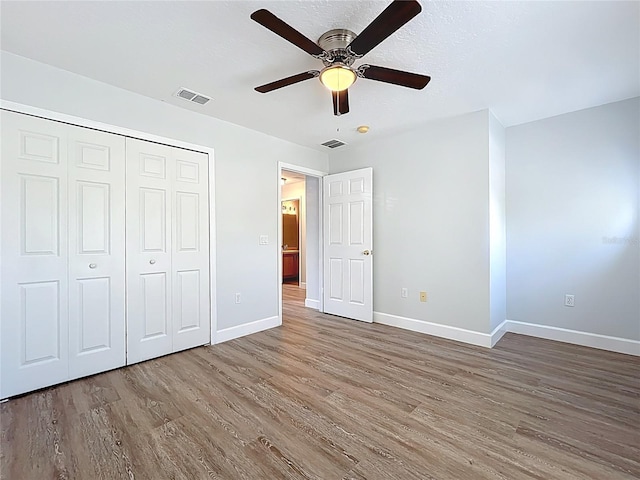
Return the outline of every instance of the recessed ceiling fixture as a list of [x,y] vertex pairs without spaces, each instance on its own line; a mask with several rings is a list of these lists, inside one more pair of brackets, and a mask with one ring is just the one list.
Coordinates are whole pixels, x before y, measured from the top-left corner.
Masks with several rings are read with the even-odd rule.
[[357,131],[362,134],[364,134],[368,132],[370,127],[366,125],[362,125],[357,127]]
[[202,105],[207,103],[212,99],[204,95],[182,87],[175,93],[176,97]]
[[283,38],[322,62],[325,67],[321,70],[311,70],[274,81],[255,88],[259,93],[265,93],[306,80],[317,77],[332,93],[334,115],[349,113],[349,88],[358,77],[416,89],[423,89],[430,80],[429,76],[365,64],[354,67],[354,63],[359,60],[366,54],[421,12],[421,5],[415,0],[395,0],[358,35],[348,29],[333,29],[326,32],[315,43],[304,35],[266,9],[257,10],[251,14],[251,19]]

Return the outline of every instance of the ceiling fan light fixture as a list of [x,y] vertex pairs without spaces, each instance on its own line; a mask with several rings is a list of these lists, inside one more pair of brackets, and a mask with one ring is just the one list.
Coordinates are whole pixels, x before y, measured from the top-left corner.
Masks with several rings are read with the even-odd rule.
[[357,77],[355,71],[345,65],[339,64],[333,64],[323,69],[320,74],[320,80],[325,87],[332,91],[337,92],[348,89],[355,81]]

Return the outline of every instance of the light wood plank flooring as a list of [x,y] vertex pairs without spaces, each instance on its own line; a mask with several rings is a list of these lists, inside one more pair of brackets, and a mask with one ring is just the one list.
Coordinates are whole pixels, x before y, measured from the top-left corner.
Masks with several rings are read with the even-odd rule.
[[319,314],[302,306],[303,290],[285,285],[284,326],[216,346],[198,348],[30,394],[1,405],[1,478],[8,480],[79,479],[404,479],[640,479],[640,358],[509,334],[492,351],[375,324],[371,325]]

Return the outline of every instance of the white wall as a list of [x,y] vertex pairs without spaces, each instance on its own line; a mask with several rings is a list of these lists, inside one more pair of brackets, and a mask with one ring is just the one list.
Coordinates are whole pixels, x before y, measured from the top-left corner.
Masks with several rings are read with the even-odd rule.
[[[510,320],[533,323],[640,341],[640,247],[639,243],[640,125],[640,99],[636,98],[513,127],[506,129],[507,281],[507,315]],[[564,294],[575,294],[575,307],[564,307]]]
[[506,252],[505,185],[505,129],[492,113],[488,112],[489,118],[489,211],[490,233],[490,323],[492,331],[504,322],[506,318]]
[[[329,172],[334,173],[369,166],[373,167],[374,211],[374,308],[376,312],[485,333],[490,333],[489,260],[489,117],[487,110],[427,124],[419,128],[390,138],[380,138],[365,144],[331,152]],[[428,291],[428,303],[419,302],[419,290]],[[400,298],[403,286],[409,289],[409,299]]]
[[[215,172],[218,330],[276,316],[278,312],[278,259],[277,230],[278,161],[324,171],[328,171],[328,159],[326,154],[241,127],[164,103],[27,59],[3,52],[0,57],[0,95],[2,99],[206,146],[215,148]],[[260,234],[268,234],[270,245],[259,247],[258,240]],[[234,292],[242,293],[242,303],[234,304]]]
[[304,180],[298,182],[285,184],[281,188],[281,199],[285,200],[290,199],[300,199],[299,204],[298,220],[299,224],[299,282],[306,283],[306,205],[305,182]]
[[319,308],[320,294],[319,276],[320,272],[320,223],[319,210],[320,206],[319,193],[320,179],[317,177],[307,176],[305,189],[306,197],[306,294],[306,305],[315,308]]

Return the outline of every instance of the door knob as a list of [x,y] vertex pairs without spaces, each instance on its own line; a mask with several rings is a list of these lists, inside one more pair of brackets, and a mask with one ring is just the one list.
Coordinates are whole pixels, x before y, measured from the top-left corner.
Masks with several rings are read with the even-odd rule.
[[90,263],[89,266],[90,269],[95,269],[97,266],[98,265],[94,263]]
[[373,251],[367,250],[365,250],[361,253],[366,256],[367,256],[373,253],[371,252]]
[[148,262],[152,265],[156,263],[156,260],[152,259]]

